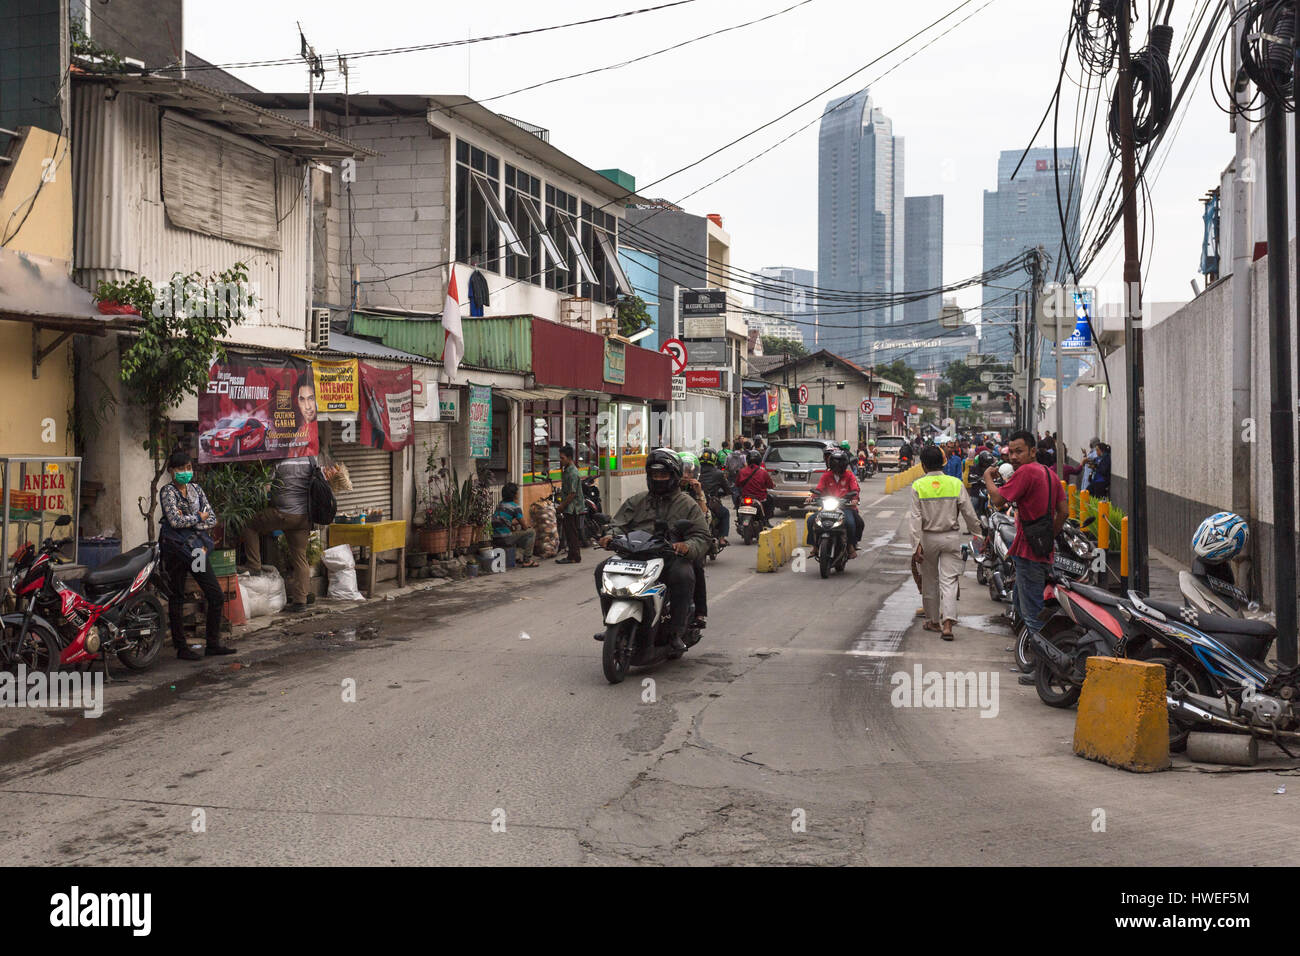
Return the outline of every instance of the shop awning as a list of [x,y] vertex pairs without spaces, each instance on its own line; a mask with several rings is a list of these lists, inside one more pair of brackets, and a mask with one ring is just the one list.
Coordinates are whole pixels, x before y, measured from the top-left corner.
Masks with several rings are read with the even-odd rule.
[[42,328],[102,335],[112,328],[130,326],[139,316],[104,315],[98,311],[93,296],[69,279],[67,262],[0,248],[0,320],[25,321]]
[[370,358],[410,363],[416,365],[434,366],[436,363],[426,357],[397,349],[365,339],[331,331],[326,352],[332,352],[347,357]]
[[573,390],[558,388],[513,389],[505,388],[495,388],[493,394],[519,401],[558,401],[566,398],[573,394]]

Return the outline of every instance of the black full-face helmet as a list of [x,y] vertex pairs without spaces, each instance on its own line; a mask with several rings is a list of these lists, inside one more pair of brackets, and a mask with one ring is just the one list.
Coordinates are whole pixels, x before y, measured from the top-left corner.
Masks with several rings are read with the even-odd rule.
[[646,461],[646,477],[648,490],[654,495],[665,495],[670,494],[679,488],[683,472],[683,462],[676,452],[668,448],[657,448],[650,453]]
[[762,455],[759,451],[750,449],[746,454],[746,463],[751,466],[756,466],[760,464],[762,460]]
[[826,458],[827,465],[830,470],[837,475],[843,474],[847,468],[849,463],[849,456],[847,451],[841,448],[835,448],[829,452]]

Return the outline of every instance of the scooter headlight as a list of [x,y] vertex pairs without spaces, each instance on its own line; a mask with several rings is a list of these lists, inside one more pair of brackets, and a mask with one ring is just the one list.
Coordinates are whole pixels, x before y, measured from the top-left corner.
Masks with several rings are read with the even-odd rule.
[[101,644],[99,635],[96,631],[92,631],[87,637],[85,641],[85,648],[88,652],[93,654],[99,651]]
[[823,499],[823,510],[830,511],[838,510],[840,507],[840,501],[834,497],[827,497]]

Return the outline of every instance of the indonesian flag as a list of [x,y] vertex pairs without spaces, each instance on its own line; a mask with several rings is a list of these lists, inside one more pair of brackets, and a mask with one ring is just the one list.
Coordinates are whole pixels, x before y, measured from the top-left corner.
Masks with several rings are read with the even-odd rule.
[[459,298],[454,264],[450,271],[450,278],[442,318],[445,340],[443,363],[448,375],[449,381],[455,377],[461,360],[464,355],[464,343],[461,319],[461,304]]

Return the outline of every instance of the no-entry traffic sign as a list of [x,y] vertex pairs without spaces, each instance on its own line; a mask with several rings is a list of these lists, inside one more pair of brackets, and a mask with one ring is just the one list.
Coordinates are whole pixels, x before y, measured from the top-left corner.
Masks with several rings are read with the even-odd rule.
[[660,349],[661,353],[669,355],[672,359],[674,364],[674,375],[682,376],[686,367],[688,355],[685,343],[679,339],[673,338],[664,342]]

